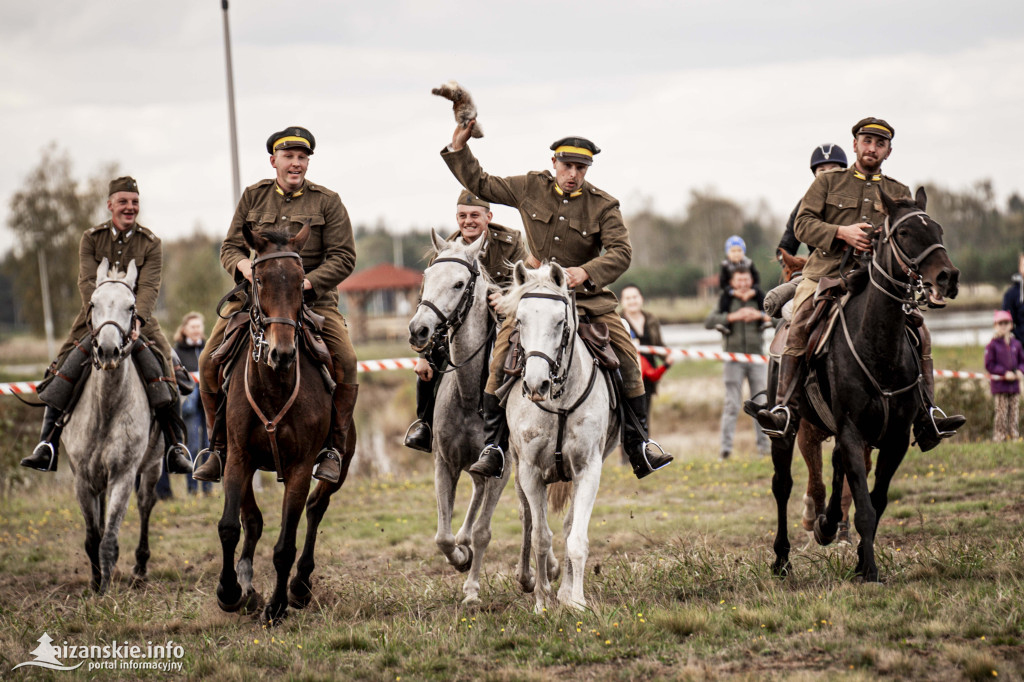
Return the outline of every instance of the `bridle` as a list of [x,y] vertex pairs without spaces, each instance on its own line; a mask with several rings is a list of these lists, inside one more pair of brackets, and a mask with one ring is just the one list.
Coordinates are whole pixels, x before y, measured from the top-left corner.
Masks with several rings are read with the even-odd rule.
[[293,327],[295,336],[297,337],[301,326],[301,316],[297,319],[282,317],[268,317],[263,313],[259,298],[259,278],[256,273],[256,265],[278,258],[296,258],[301,262],[301,256],[295,251],[280,251],[257,257],[252,263],[253,273],[253,282],[252,291],[253,303],[249,311],[251,321],[250,330],[253,360],[257,363],[267,356],[269,345],[265,338],[266,327],[271,324],[284,324]]
[[[914,308],[922,308],[927,305],[926,286],[919,270],[921,264],[936,250],[946,250],[943,244],[939,243],[932,244],[914,257],[910,257],[896,239],[896,228],[912,217],[928,215],[922,210],[914,210],[905,214],[893,223],[886,217],[881,240],[882,245],[888,245],[892,258],[908,280],[902,281],[892,276],[877,262],[878,252],[873,253],[869,266],[869,277],[872,285],[888,297],[902,304],[905,313],[909,313]],[[901,291],[901,295],[893,294],[873,278],[876,271]]]
[[[532,298],[555,300],[563,303],[564,307],[565,322],[557,352],[554,358],[539,350],[531,350],[524,355],[524,362],[533,357],[538,357],[546,361],[549,367],[549,378],[552,383],[551,399],[558,399],[564,391],[567,377],[572,364],[576,344],[573,338],[575,331],[573,324],[575,304],[575,294],[568,297],[561,294],[537,292],[528,292],[521,295],[521,299]],[[563,367],[563,361],[567,347],[569,351],[568,360]],[[524,381],[523,386],[524,396],[526,389]],[[517,319],[517,326],[522,324]]]
[[107,320],[101,323],[99,327],[93,328],[92,321],[92,313],[93,305],[91,300],[87,312],[87,323],[91,338],[91,346],[92,350],[91,357],[93,365],[98,371],[101,367],[97,353],[99,349],[98,340],[98,333],[107,325],[113,326],[119,333],[121,337],[121,342],[118,347],[118,363],[130,354],[134,341],[131,337],[132,331],[138,318],[136,306],[134,301],[135,293],[133,287],[122,280],[114,279],[109,279],[97,284],[96,289],[107,284],[119,284],[129,289],[133,297],[133,301],[130,307],[130,317],[127,330],[114,320]]
[[458,302],[450,314],[445,315],[436,304],[427,299],[421,299],[419,305],[429,309],[439,318],[440,322],[423,351],[423,355],[430,355],[433,350],[443,346],[448,367],[439,371],[446,373],[454,371],[468,364],[490,341],[494,332],[488,333],[481,344],[461,363],[456,363],[451,356],[450,343],[467,318],[474,304],[476,284],[480,273],[479,263],[475,260],[470,261],[454,257],[442,257],[434,260],[430,267],[443,262],[459,263],[470,271],[470,278]]

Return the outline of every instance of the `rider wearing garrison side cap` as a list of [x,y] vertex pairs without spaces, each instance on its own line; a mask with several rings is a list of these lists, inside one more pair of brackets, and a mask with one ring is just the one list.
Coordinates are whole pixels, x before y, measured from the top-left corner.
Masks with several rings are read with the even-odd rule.
[[[805,350],[809,331],[805,325],[813,310],[812,299],[821,277],[837,277],[840,273],[843,252],[849,248],[864,252],[871,248],[870,232],[883,226],[886,218],[879,191],[883,190],[893,199],[910,198],[909,187],[881,173],[881,165],[891,154],[895,128],[882,119],[868,117],[856,123],[852,129],[856,162],[847,170],[822,173],[816,177],[801,202],[795,225],[795,236],[812,249],[793,301],[793,318],[786,347],[781,358],[776,407],[758,411],[757,420],[769,435],[779,435],[795,427],[793,390],[803,367],[801,358]],[[935,447],[943,437],[950,437],[966,420],[958,415],[947,417],[934,407],[934,382],[929,333],[922,320],[920,325],[922,368],[929,407],[914,425],[914,433],[922,452]]]
[[[566,268],[568,285],[575,293],[578,310],[593,322],[608,324],[613,349],[620,362],[624,397],[645,430],[644,385],[636,351],[616,311],[617,298],[605,288],[629,268],[632,251],[617,199],[584,181],[599,148],[583,137],[564,137],[551,145],[554,176],[549,170],[501,178],[487,174],[466,145],[475,122],[465,127],[457,126],[450,144],[440,153],[453,174],[467,190],[489,202],[517,207],[523,220],[531,256],[524,262],[530,267],[537,267],[546,260]],[[499,329],[483,399],[486,446],[470,472],[501,477],[509,440],[504,409],[496,396],[515,321],[510,316]],[[673,458],[663,453],[649,452],[642,433],[627,417],[623,446],[639,479],[668,464]]]
[[[317,456],[313,477],[330,482],[337,482],[341,474],[341,452],[347,447],[346,438],[357,393],[355,353],[348,335],[346,322],[338,310],[338,286],[353,270],[356,258],[354,240],[350,218],[337,193],[307,180],[305,176],[317,142],[309,130],[294,125],[271,135],[265,144],[276,176],[249,186],[243,193],[220,251],[222,267],[238,281],[252,281],[252,263],[250,250],[242,235],[242,227],[247,224],[256,233],[267,230],[286,231],[294,236],[308,220],[311,227],[310,235],[300,255],[305,272],[304,301],[318,314],[324,317],[321,335],[332,357],[336,384],[331,431],[324,448]],[[223,470],[226,441],[224,414],[225,402],[218,379],[218,368],[210,362],[210,357],[223,340],[228,317],[242,309],[242,303],[233,301],[225,305],[200,358],[200,389],[210,435],[210,458],[192,474],[197,480],[219,481]]]
[[[448,241],[460,240],[465,244],[470,244],[483,237],[487,240],[480,255],[481,265],[490,280],[503,289],[507,288],[512,278],[511,264],[529,257],[519,232],[490,221],[493,215],[488,202],[463,189],[457,200],[456,222],[459,228],[448,237]],[[432,452],[432,428],[436,392],[439,381],[439,370],[445,369],[449,355],[446,344],[438,344],[430,353],[417,359],[415,370],[418,378],[416,384],[416,409],[417,419],[407,431],[404,443],[406,447],[426,452]],[[492,307],[501,293],[491,293],[490,302]]]
[[160,289],[162,273],[162,241],[148,228],[137,223],[140,203],[138,183],[131,176],[113,179],[108,186],[107,208],[111,219],[86,231],[80,242],[78,283],[83,306],[73,323],[71,331],[38,389],[40,398],[46,404],[41,439],[31,455],[21,461],[20,465],[44,471],[56,471],[60,436],[64,421],[61,417],[70,406],[74,386],[81,377],[88,361],[90,329],[89,307],[96,284],[96,273],[101,262],[106,258],[112,270],[126,271],[133,260],[138,270],[135,289],[136,327],[130,332],[133,339],[143,335],[158,358],[154,363],[153,353],[137,342],[132,352],[146,382],[164,382],[170,390],[153,392],[162,396],[159,403],[151,403],[169,446],[166,456],[167,473],[189,473],[191,462],[184,444],[178,396],[174,390],[172,351],[153,313]]

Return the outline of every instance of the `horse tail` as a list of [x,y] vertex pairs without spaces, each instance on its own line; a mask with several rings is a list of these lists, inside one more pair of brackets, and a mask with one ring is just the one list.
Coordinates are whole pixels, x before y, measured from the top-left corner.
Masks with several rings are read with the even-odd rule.
[[548,486],[547,494],[549,506],[553,512],[558,513],[563,511],[572,492],[573,486],[572,481],[559,481]]

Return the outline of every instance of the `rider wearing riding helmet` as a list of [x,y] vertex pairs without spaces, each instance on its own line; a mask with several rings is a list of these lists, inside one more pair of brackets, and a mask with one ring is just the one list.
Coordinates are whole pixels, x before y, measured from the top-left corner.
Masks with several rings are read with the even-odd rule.
[[[554,176],[548,171],[501,178],[486,174],[466,144],[476,121],[471,121],[468,126],[457,125],[450,144],[440,153],[453,174],[466,189],[488,201],[518,208],[523,220],[531,256],[524,263],[530,267],[539,267],[544,260],[566,268],[568,288],[575,293],[577,307],[591,322],[608,324],[610,343],[620,363],[624,398],[638,422],[625,418],[623,447],[639,479],[673,461],[671,455],[647,451],[643,385],[637,352],[616,312],[617,297],[605,288],[629,268],[632,251],[617,199],[583,180],[600,148],[582,137],[565,137],[552,144]],[[508,431],[504,410],[497,396],[514,321],[510,316],[498,332],[483,401],[486,445],[470,472],[500,478],[508,445]]]
[[[324,319],[320,334],[332,358],[335,383],[331,430],[324,448],[317,454],[313,477],[333,484],[341,478],[341,454],[348,446],[346,437],[357,395],[355,351],[349,338],[346,323],[338,309],[338,285],[351,274],[356,261],[355,244],[349,215],[338,194],[304,178],[317,141],[307,129],[293,126],[271,135],[265,144],[276,176],[253,184],[243,192],[220,252],[222,266],[239,282],[252,282],[253,265],[250,250],[243,237],[242,226],[248,224],[255,233],[265,230],[287,231],[294,236],[308,220],[312,229],[300,256],[306,276],[303,286],[305,303]],[[223,341],[228,318],[242,309],[242,302],[232,301],[224,306],[200,357],[200,389],[210,435],[209,458],[192,473],[196,480],[216,482],[221,479],[226,451],[225,402],[218,379],[218,368],[212,365],[210,357]]]
[[[80,242],[79,287],[83,305],[74,321],[70,333],[47,372],[47,377],[37,389],[41,400],[47,404],[44,414],[41,439],[31,455],[20,462],[22,466],[44,471],[56,471],[60,436],[66,420],[61,419],[73,396],[73,387],[81,377],[88,360],[75,351],[88,355],[91,332],[90,303],[96,284],[97,269],[105,258],[112,270],[125,271],[133,260],[138,270],[135,292],[135,326],[128,333],[131,341],[138,339],[141,332],[154,352],[144,350],[136,343],[132,351],[147,382],[163,381],[169,387],[175,386],[171,348],[152,313],[160,290],[162,271],[162,241],[148,228],[138,224],[139,202],[138,184],[132,177],[124,176],[109,182],[107,205],[111,219],[85,232]],[[166,456],[167,473],[186,474],[192,469],[189,454],[184,444],[179,399],[171,387],[160,404],[152,404],[169,446]],[[58,377],[62,383],[52,384]]]
[[[493,215],[488,202],[474,195],[467,190],[462,190],[457,201],[456,221],[459,229],[448,237],[448,241],[460,240],[465,244],[471,244],[485,234],[487,240],[480,257],[482,267],[491,281],[503,289],[512,281],[512,264],[529,256],[519,232],[492,222]],[[416,385],[417,418],[407,431],[404,443],[406,447],[431,453],[433,416],[439,371],[445,369],[448,359],[448,348],[446,343],[439,343],[417,359],[414,371],[418,377]],[[490,293],[489,302],[493,307],[500,296],[500,292]]]
[[[812,248],[793,302],[793,317],[786,347],[781,358],[775,407],[758,411],[757,419],[767,434],[779,436],[796,427],[794,391],[800,374],[809,332],[805,325],[813,310],[812,300],[820,278],[840,276],[844,251],[848,248],[863,252],[871,249],[871,233],[885,224],[886,216],[879,192],[883,190],[892,199],[910,198],[909,187],[881,173],[881,165],[891,154],[894,129],[884,120],[868,116],[852,127],[854,151],[858,161],[845,171],[824,172],[817,176],[801,202],[795,225],[795,236]],[[922,373],[925,379],[928,407],[914,425],[914,433],[921,451],[931,450],[945,437],[953,436],[966,419],[961,415],[947,416],[933,406],[934,382],[929,333],[921,318],[919,327]]]

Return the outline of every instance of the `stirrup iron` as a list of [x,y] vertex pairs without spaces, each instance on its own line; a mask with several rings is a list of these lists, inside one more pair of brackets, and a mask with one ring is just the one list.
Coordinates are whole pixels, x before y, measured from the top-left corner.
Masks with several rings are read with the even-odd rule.
[[945,439],[956,435],[956,431],[940,431],[936,419],[936,413],[938,413],[941,419],[947,419],[948,415],[943,410],[937,406],[933,406],[929,408],[928,414],[932,427],[939,437]]
[[783,437],[788,433],[791,425],[792,415],[788,405],[775,405],[768,412],[772,414],[784,413],[786,416],[786,420],[784,426],[781,430],[777,429],[766,428],[761,424],[761,429],[766,435],[778,437]]

